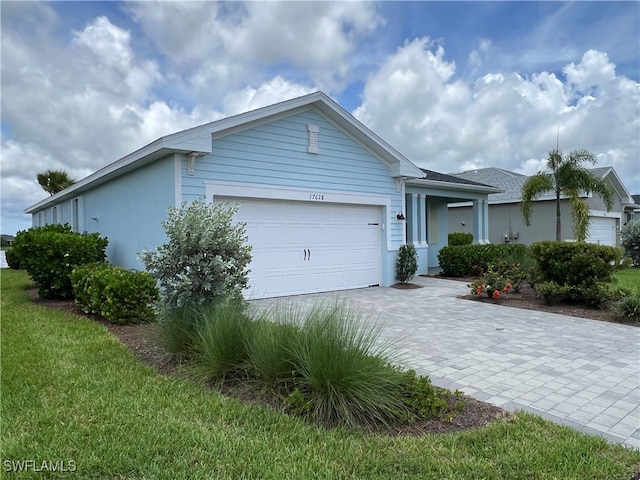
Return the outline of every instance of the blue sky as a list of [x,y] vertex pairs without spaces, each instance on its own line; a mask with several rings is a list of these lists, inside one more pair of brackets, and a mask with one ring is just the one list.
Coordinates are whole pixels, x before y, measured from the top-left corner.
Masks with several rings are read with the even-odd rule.
[[541,168],[560,128],[560,149],[586,148],[598,156],[600,166],[613,165],[631,193],[640,193],[640,2],[625,2],[237,2],[2,2],[2,233],[11,233],[29,226],[31,220],[21,211],[46,196],[35,180],[36,173],[50,168],[66,170],[79,179],[161,136],[189,127],[321,89],[415,163],[444,173],[493,166],[530,174]]

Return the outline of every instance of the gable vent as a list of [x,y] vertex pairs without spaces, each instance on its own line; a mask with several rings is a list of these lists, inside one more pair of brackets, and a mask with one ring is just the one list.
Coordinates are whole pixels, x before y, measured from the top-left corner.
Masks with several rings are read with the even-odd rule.
[[308,124],[309,139],[308,152],[310,153],[319,154],[318,136],[319,130],[319,126]]

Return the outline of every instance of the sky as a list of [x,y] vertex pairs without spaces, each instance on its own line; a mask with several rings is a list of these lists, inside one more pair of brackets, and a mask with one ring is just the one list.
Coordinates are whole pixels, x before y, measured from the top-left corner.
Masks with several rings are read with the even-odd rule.
[[37,183],[36,173],[61,168],[78,180],[165,135],[321,89],[416,165],[446,174],[484,167],[497,167],[529,175],[543,169],[548,153],[558,145],[563,152],[584,148],[597,156],[599,166],[613,166],[631,194],[640,194],[640,2],[480,2],[212,2],[1,2],[1,149],[0,182],[2,207],[0,222],[1,233],[13,234],[32,225],[24,209],[48,196]]

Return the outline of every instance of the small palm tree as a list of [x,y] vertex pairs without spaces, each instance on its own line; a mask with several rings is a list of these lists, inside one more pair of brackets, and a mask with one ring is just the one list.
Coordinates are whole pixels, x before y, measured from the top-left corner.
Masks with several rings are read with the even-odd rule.
[[604,202],[608,212],[613,208],[613,191],[609,183],[602,179],[595,176],[582,165],[587,162],[595,165],[597,161],[593,154],[585,150],[577,150],[564,155],[556,149],[550,152],[546,165],[550,171],[537,173],[529,178],[522,187],[521,210],[525,225],[531,226],[532,206],[537,197],[547,192],[551,191],[555,193],[556,201],[556,240],[561,241],[561,217],[560,208],[562,195],[570,200],[573,223],[573,229],[576,240],[585,241],[588,232],[590,220],[589,213],[589,206],[581,196],[593,193],[598,194]]
[[44,190],[51,195],[53,195],[73,185],[76,181],[69,176],[68,173],[62,170],[49,170],[45,172],[37,174],[37,180]]

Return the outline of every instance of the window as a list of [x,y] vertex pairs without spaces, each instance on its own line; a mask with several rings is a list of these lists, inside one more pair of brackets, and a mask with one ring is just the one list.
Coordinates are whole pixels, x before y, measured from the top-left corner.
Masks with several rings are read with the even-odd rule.
[[71,200],[71,224],[73,232],[84,233],[85,231],[84,216],[83,201],[83,197],[77,197]]
[[52,222],[53,224],[57,224],[58,222],[58,206],[54,206],[53,208],[52,206]]

